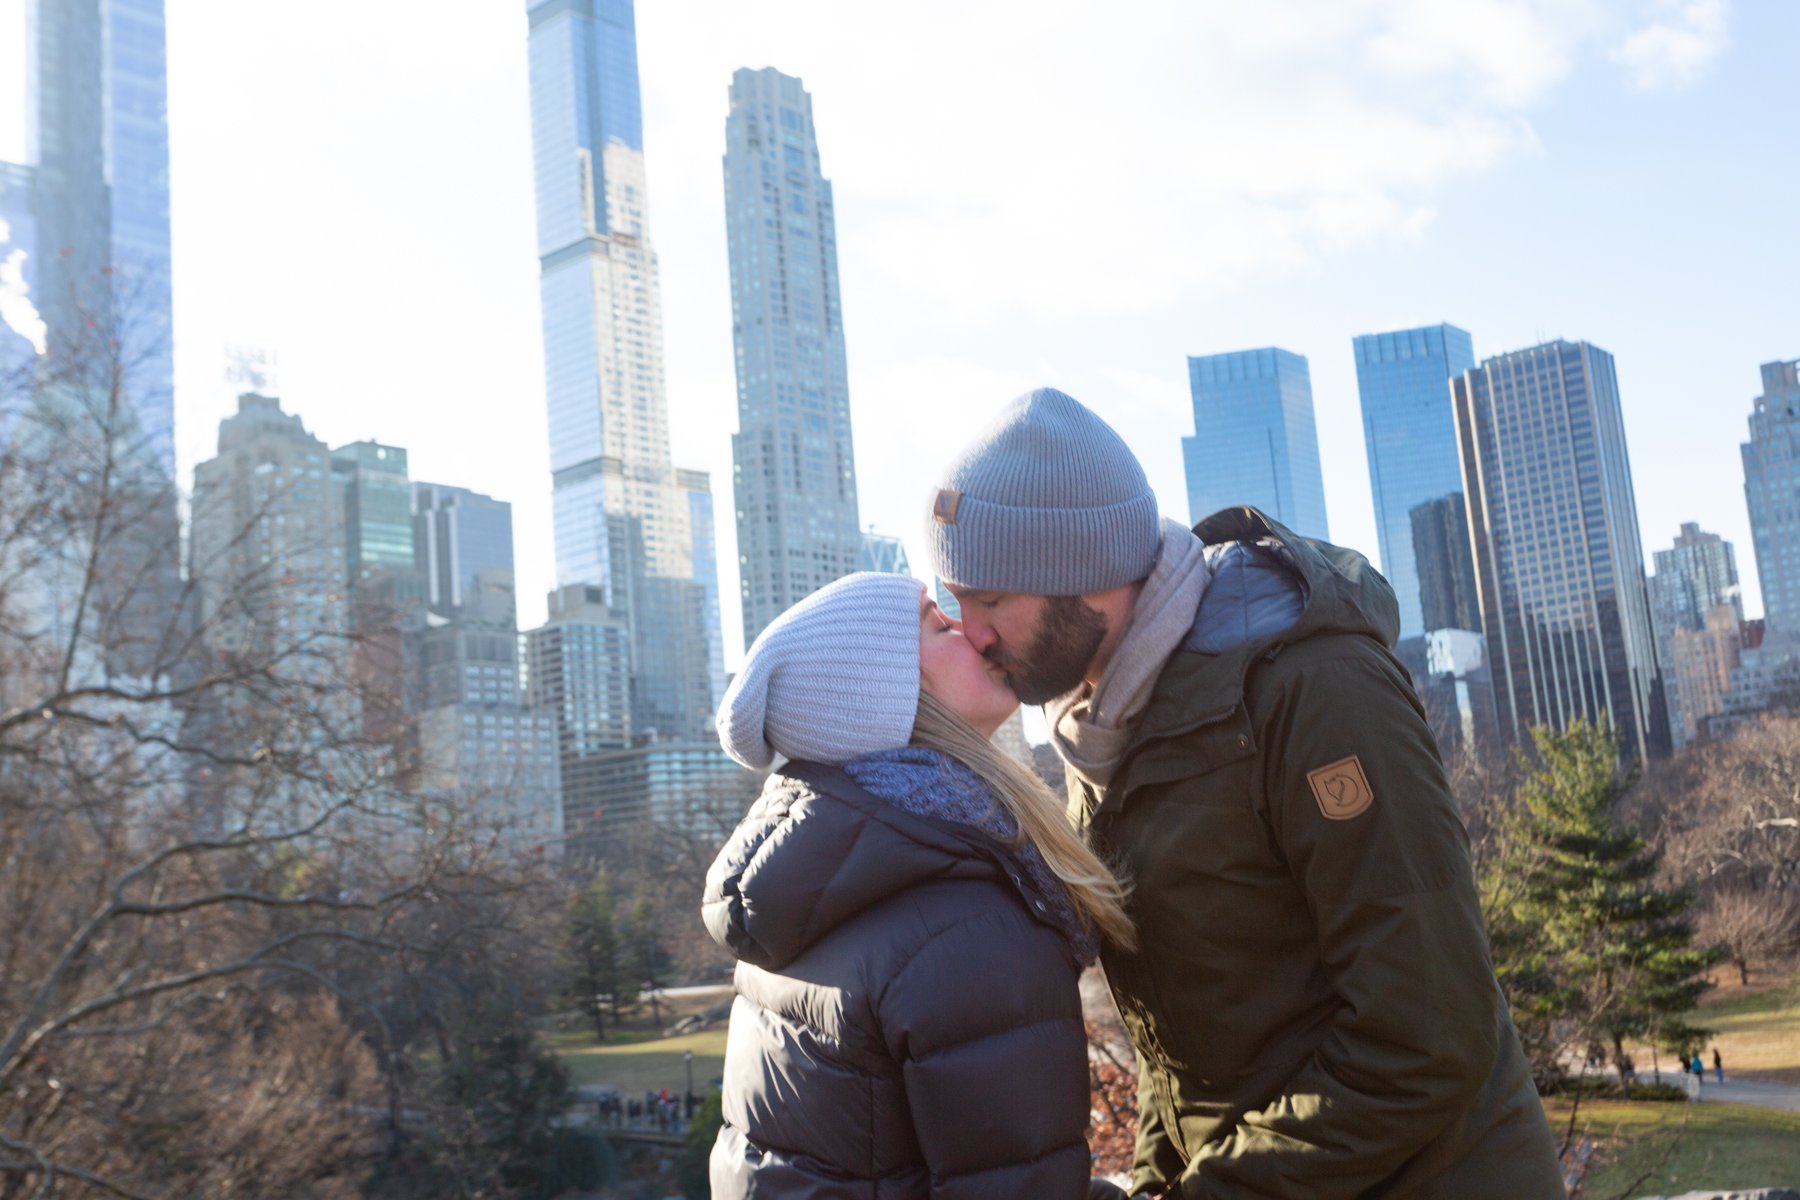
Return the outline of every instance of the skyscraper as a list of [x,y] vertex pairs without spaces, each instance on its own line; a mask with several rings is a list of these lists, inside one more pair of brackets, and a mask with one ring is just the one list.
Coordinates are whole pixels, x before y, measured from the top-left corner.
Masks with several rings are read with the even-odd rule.
[[433,612],[443,612],[462,604],[482,571],[497,569],[511,573],[514,565],[511,504],[464,488],[416,481],[412,488],[412,520],[414,552],[417,564],[425,576],[427,601]]
[[722,688],[705,623],[710,608],[692,525],[696,471],[678,479],[670,454],[657,260],[650,241],[632,0],[528,0],[533,152],[558,587],[595,587],[628,625],[631,643],[633,737],[711,736],[712,710]]
[[745,645],[786,608],[825,584],[858,569],[863,544],[859,524],[831,183],[823,176],[810,96],[799,80],[769,69],[736,71],[731,85],[724,168],[739,424],[733,439],[734,481]]
[[1750,439],[1741,447],[1753,544],[1768,628],[1773,635],[1800,637],[1800,360],[1766,363],[1761,366],[1763,394],[1756,398],[1749,421]]
[[332,453],[332,474],[343,494],[345,525],[346,569],[354,580],[371,567],[410,571],[415,567],[411,485],[405,449],[368,440],[337,447]]
[[317,644],[314,653],[284,663],[286,669],[303,671],[316,662],[323,666],[348,624],[342,493],[331,477],[331,456],[324,442],[308,432],[299,416],[283,412],[279,400],[255,394],[240,395],[238,412],[220,422],[217,456],[195,465],[189,574],[199,587],[202,627],[214,647],[281,653],[289,643]]
[[36,84],[27,115],[25,164],[0,165],[0,263],[10,259],[27,291],[15,295],[0,319],[17,333],[60,355],[105,360],[107,368],[117,367],[133,424],[120,441],[166,480],[174,480],[168,146],[163,0],[64,0],[36,5],[26,74]]
[[[1716,534],[1702,532],[1696,523],[1683,523],[1672,548],[1654,552],[1655,573],[1648,580],[1659,661],[1664,675],[1671,730],[1677,749],[1700,732],[1704,719],[1719,712],[1719,698],[1728,683],[1730,669],[1736,666],[1735,641],[1744,616],[1733,547]],[[1730,653],[1718,649],[1725,625],[1716,608],[1736,613],[1729,631]],[[1717,664],[1722,663],[1726,684],[1716,683]]]
[[[1402,639],[1411,638],[1440,627],[1475,628],[1432,624],[1423,611],[1420,577],[1429,571],[1440,576],[1456,569],[1451,562],[1421,563],[1414,542],[1414,509],[1462,490],[1460,467],[1448,382],[1475,366],[1471,335],[1453,325],[1439,325],[1356,337],[1353,342],[1382,569],[1399,602]],[[1433,530],[1435,550],[1452,548]]]
[[1626,753],[1639,758],[1668,750],[1669,728],[1649,609],[1638,523],[1613,358],[1591,344],[1557,341],[1488,359],[1451,383],[1482,619],[1495,681],[1501,732],[1510,742],[1522,741],[1533,724],[1562,728],[1577,719],[1610,724]]
[[1196,434],[1182,441],[1191,520],[1197,521],[1222,508],[1252,504],[1302,536],[1329,537],[1308,364],[1304,357],[1281,349],[1270,348],[1188,358]]

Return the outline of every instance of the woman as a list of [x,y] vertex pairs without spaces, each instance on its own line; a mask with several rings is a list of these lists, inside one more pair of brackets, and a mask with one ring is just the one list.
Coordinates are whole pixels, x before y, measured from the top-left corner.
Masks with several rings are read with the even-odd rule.
[[837,581],[793,607],[757,637],[718,714],[722,745],[754,769],[787,757],[709,871],[703,914],[710,933],[740,959],[724,1075],[724,1123],[710,1158],[713,1198],[782,1197],[1080,1200],[1087,1192],[1088,1073],[1077,978],[1102,936],[1130,945],[1120,886],[1074,833],[1046,787],[987,740],[1018,706],[1012,692],[912,578],[866,572]]

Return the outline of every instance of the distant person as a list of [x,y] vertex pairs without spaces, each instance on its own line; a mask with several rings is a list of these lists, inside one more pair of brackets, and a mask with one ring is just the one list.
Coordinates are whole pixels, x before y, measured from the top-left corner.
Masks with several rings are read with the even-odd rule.
[[960,603],[964,633],[1024,702],[1043,704],[1053,743],[1069,769],[1071,815],[1128,882],[1140,948],[1105,947],[1106,974],[1138,1052],[1141,1106],[1134,1186],[1141,1193],[1188,1199],[1562,1200],[1553,1140],[1491,964],[1464,830],[1432,735],[1405,667],[1393,655],[1399,615],[1392,589],[1361,555],[1297,534],[1250,507],[1224,510],[1189,528],[1161,518],[1142,467],[1112,428],[1068,395],[1046,387],[1015,400],[938,476],[925,526],[934,568]]
[[1700,1054],[1696,1051],[1692,1057],[1691,1064],[1692,1073],[1703,1082],[1704,1076],[1704,1066]]
[[836,581],[787,610],[754,641],[718,712],[721,742],[737,761],[758,770],[785,756],[709,871],[702,912],[709,933],[739,959],[723,1076],[722,1125],[709,1161],[713,1200],[833,1198],[896,1200],[1078,1200],[1089,1195],[1087,1048],[1076,977],[1103,939],[1133,945],[1119,884],[1070,827],[1046,786],[988,740],[1018,706],[999,671],[980,656],[914,578],[865,572]]
[[1713,1061],[1717,1082],[1720,1086],[1724,1084],[1722,1058],[1719,1049],[1715,1046],[1712,1052]]

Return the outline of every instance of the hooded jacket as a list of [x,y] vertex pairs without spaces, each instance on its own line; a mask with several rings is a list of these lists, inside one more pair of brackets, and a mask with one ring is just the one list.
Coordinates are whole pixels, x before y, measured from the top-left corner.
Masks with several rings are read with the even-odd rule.
[[1490,961],[1465,835],[1431,732],[1405,670],[1390,652],[1399,628],[1393,591],[1359,554],[1295,535],[1251,508],[1224,510],[1195,527],[1216,569],[1191,631],[1160,672],[1151,700],[1108,786],[1095,790],[1070,774],[1072,815],[1134,886],[1129,907],[1140,935],[1137,953],[1105,952],[1108,979],[1140,1056],[1140,1128],[1134,1187],[1188,1200],[1290,1197],[1404,1200],[1550,1200],[1564,1195],[1548,1128]]
[[739,959],[724,1072],[723,1124],[709,1162],[713,1200],[776,1196],[784,1200],[1003,1200],[1080,1200],[1087,1188],[1087,1064],[1075,956],[1024,866],[1006,846],[974,825],[906,812],[859,787],[843,770],[792,762],[770,780],[709,871],[702,914],[710,934]]

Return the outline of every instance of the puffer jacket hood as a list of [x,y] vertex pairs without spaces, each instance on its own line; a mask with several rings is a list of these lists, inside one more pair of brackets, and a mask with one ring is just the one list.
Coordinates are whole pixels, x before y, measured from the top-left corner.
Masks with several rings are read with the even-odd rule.
[[818,764],[795,763],[770,778],[765,790],[709,870],[701,915],[710,935],[742,962],[778,971],[848,920],[926,880],[954,878],[1006,880],[1003,848],[973,826],[906,813],[849,784],[842,772]]

